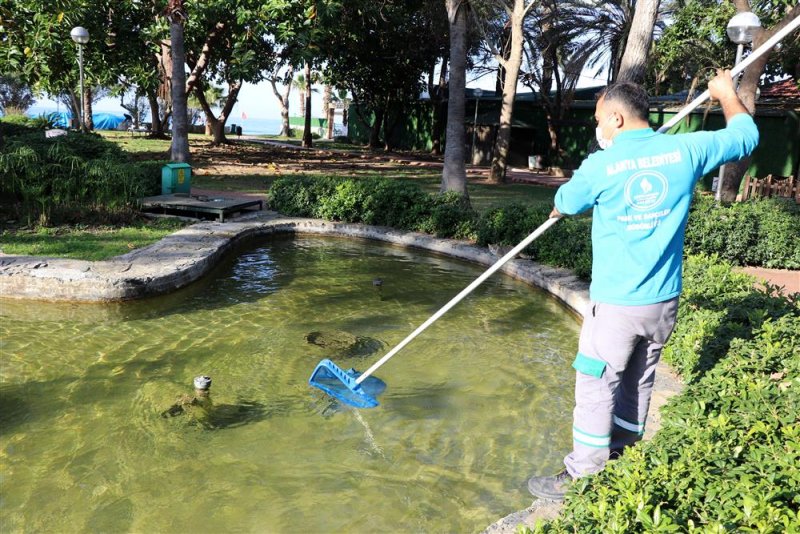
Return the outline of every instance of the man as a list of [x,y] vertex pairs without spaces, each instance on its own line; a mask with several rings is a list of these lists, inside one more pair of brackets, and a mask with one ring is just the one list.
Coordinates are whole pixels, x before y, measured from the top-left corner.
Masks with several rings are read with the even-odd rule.
[[599,472],[610,458],[641,439],[644,432],[657,363],[663,346],[673,331],[682,284],[681,273],[683,241],[689,207],[697,180],[723,163],[738,160],[751,154],[758,142],[758,130],[736,94],[729,71],[719,70],[709,84],[710,96],[720,102],[727,125],[724,130],[668,136],[654,132],[648,125],[648,96],[642,87],[629,83],[612,84],[602,92],[595,107],[596,137],[602,149],[589,156],[566,184],[558,189],[551,217],[577,214],[593,208],[592,236],[593,262],[589,309],[585,313],[575,362],[576,380],[572,451],[564,458],[565,470],[555,476],[531,478],[527,484],[532,495],[560,501],[573,479]]

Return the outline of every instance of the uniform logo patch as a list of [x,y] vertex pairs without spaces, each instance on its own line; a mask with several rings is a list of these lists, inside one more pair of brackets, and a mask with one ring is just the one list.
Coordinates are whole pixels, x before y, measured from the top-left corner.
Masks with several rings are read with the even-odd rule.
[[629,178],[625,185],[625,200],[627,205],[633,209],[639,211],[648,211],[656,208],[663,202],[667,195],[668,191],[668,182],[666,176],[659,172],[651,170],[637,172]]

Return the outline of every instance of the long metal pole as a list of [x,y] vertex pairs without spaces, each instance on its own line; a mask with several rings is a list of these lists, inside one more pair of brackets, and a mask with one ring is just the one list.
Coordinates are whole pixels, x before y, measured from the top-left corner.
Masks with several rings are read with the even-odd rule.
[[79,68],[80,84],[81,108],[79,111],[80,122],[79,129],[83,131],[85,122],[84,111],[85,107],[84,96],[84,85],[83,62],[83,56],[82,52],[83,46],[80,44],[78,44],[79,54]]

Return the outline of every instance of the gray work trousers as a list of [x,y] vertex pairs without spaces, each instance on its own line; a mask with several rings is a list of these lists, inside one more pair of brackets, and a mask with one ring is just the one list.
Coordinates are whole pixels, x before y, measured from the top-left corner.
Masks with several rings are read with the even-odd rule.
[[574,478],[601,471],[609,457],[610,450],[621,449],[640,440],[643,434],[655,377],[655,370],[663,347],[673,331],[677,313],[678,297],[664,302],[640,306],[624,306],[592,302],[585,314],[580,336],[578,353],[573,366],[576,370],[575,405],[573,416],[573,451],[563,459],[568,472]]

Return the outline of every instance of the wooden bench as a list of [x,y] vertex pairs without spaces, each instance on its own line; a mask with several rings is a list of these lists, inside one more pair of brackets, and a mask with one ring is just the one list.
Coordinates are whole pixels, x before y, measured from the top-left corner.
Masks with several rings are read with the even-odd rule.
[[800,185],[794,176],[774,176],[770,174],[766,178],[760,179],[747,175],[745,177],[744,184],[741,196],[742,201],[752,198],[775,197],[794,198],[796,203],[800,204]]

